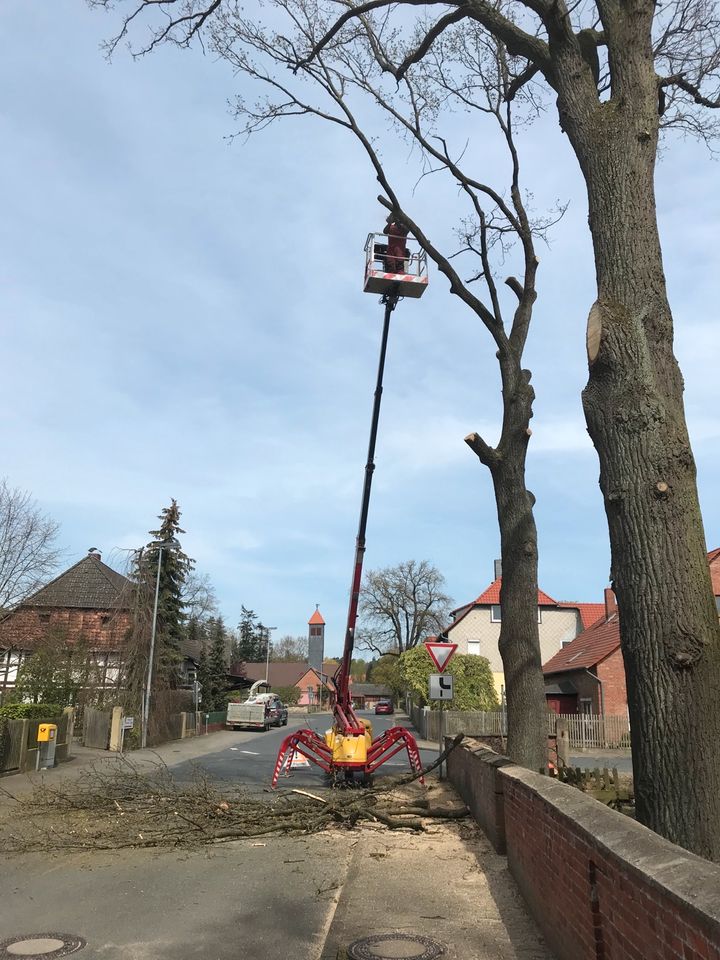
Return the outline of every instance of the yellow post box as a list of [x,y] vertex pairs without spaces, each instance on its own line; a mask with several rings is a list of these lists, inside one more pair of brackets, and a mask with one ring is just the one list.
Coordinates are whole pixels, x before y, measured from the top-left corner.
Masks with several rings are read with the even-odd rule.
[[54,767],[55,763],[55,753],[57,738],[57,725],[50,723],[43,723],[38,726],[37,740],[38,744],[36,770],[47,769]]
[[56,739],[57,731],[57,724],[40,724],[38,729],[37,742],[47,742]]

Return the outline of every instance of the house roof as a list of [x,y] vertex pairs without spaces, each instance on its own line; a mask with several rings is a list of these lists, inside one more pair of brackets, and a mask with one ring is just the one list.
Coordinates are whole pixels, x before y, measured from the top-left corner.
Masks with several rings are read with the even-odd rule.
[[352,687],[352,696],[368,696],[391,697],[392,693],[391,689],[387,686],[381,684],[365,683],[355,683]]
[[315,611],[312,615],[308,622],[309,625],[324,625],[325,621],[320,612],[316,607]]
[[545,663],[542,669],[545,676],[593,667],[620,647],[620,632],[618,615],[614,613],[606,620],[604,618],[580,634]]
[[586,630],[600,619],[605,617],[605,603],[588,603],[565,601],[563,602],[558,602],[557,607],[564,609],[576,609],[579,611],[583,629]]
[[[485,589],[471,604],[458,608],[458,610],[463,610],[468,606],[500,604],[500,590],[503,577],[499,577]],[[538,605],[543,606],[558,606],[557,602],[541,590],[538,589]]]
[[[552,607],[558,609],[569,609],[578,610],[583,630],[587,629],[596,622],[605,612],[604,603],[584,603],[568,601],[556,601],[542,590],[538,589],[538,607]],[[500,603],[500,590],[503,578],[499,577],[491,584],[475,600],[456,609],[452,613],[455,619],[449,626],[450,630],[458,624],[470,611],[479,606],[495,605]]]
[[128,579],[102,562],[98,554],[90,553],[22,603],[31,606],[95,609],[107,609],[128,606],[131,583]]
[[708,560],[710,569],[713,593],[716,597],[720,596],[720,548],[716,548],[708,553]]
[[[271,661],[269,665],[268,680],[272,687],[282,687],[295,686],[302,677],[312,668],[307,661],[291,661],[287,662],[279,661]],[[243,663],[246,678],[251,681],[266,679],[266,662],[255,662]],[[339,665],[332,661],[323,663],[323,674],[333,677]],[[239,664],[234,664],[231,668],[231,674]]]

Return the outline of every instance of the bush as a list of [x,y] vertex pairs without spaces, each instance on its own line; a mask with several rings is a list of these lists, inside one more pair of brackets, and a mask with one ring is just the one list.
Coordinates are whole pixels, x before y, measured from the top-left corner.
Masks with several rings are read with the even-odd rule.
[[[481,710],[486,711],[498,709],[498,700],[491,670],[487,658],[475,655],[456,655],[445,670],[445,674],[452,674],[455,679],[454,699],[450,704],[450,709],[461,710]],[[402,654],[399,660],[401,678],[406,688],[410,690],[416,702],[422,706],[427,703],[429,675],[438,672],[423,644]],[[437,702],[431,702],[431,708],[437,708]]]
[[0,719],[19,719],[48,720],[61,716],[64,708],[60,705],[56,704],[42,703],[25,703],[17,702],[8,704],[0,708]]
[[272,692],[279,696],[282,701],[285,705],[296,705],[300,699],[301,693],[300,689],[296,686],[291,686],[287,687],[281,687],[273,688]]

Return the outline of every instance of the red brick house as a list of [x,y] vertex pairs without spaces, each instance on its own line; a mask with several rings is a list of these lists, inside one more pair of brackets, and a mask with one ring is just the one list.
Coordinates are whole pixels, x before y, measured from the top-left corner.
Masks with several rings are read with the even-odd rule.
[[[332,687],[332,679],[338,668],[338,663],[334,661],[324,662],[322,672],[318,672],[306,661],[270,661],[268,679],[271,689],[296,686],[300,692],[299,705],[317,704],[322,690],[323,703],[327,702],[327,696]],[[241,666],[244,670],[244,677],[251,682],[266,678],[266,662],[235,663],[231,667],[231,674],[236,673]]]
[[[624,663],[621,650],[621,630],[614,593],[609,587],[605,592],[605,608],[603,617],[568,643],[543,665],[547,704],[557,714],[588,714],[606,716],[627,715],[627,696]],[[720,547],[708,553],[712,585],[719,616],[720,612]]]
[[24,601],[0,619],[0,695],[14,687],[19,667],[51,630],[59,631],[71,645],[81,640],[87,643],[98,666],[98,682],[104,687],[113,687],[119,682],[121,653],[130,623],[131,584],[128,579],[103,563],[99,552],[91,550],[88,555]]
[[620,632],[617,608],[613,591],[608,588],[605,592],[605,615],[564,647],[543,665],[548,706],[557,714],[583,714],[617,716],[627,714],[627,698],[624,666],[620,644]]

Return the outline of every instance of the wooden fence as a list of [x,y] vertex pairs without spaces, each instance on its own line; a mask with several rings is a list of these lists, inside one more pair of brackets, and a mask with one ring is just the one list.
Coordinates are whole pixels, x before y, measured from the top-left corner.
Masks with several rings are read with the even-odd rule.
[[74,726],[73,709],[68,707],[60,717],[49,717],[45,720],[8,720],[0,726],[0,775],[35,770],[37,756],[37,732],[41,722],[55,723],[57,727],[55,757],[56,763],[69,759]]
[[[627,716],[616,716],[556,715],[548,712],[548,735],[556,735],[558,726],[565,726],[568,730],[571,749],[630,749],[629,723]],[[507,732],[507,718],[505,712],[463,711],[444,710],[443,733],[449,737],[461,732],[469,736],[505,736]],[[410,711],[412,722],[422,739],[435,741],[439,739],[439,723],[440,711],[412,705]]]
[[83,732],[82,741],[84,746],[104,750],[108,749],[109,744],[112,710],[102,710],[86,706],[83,715]]

